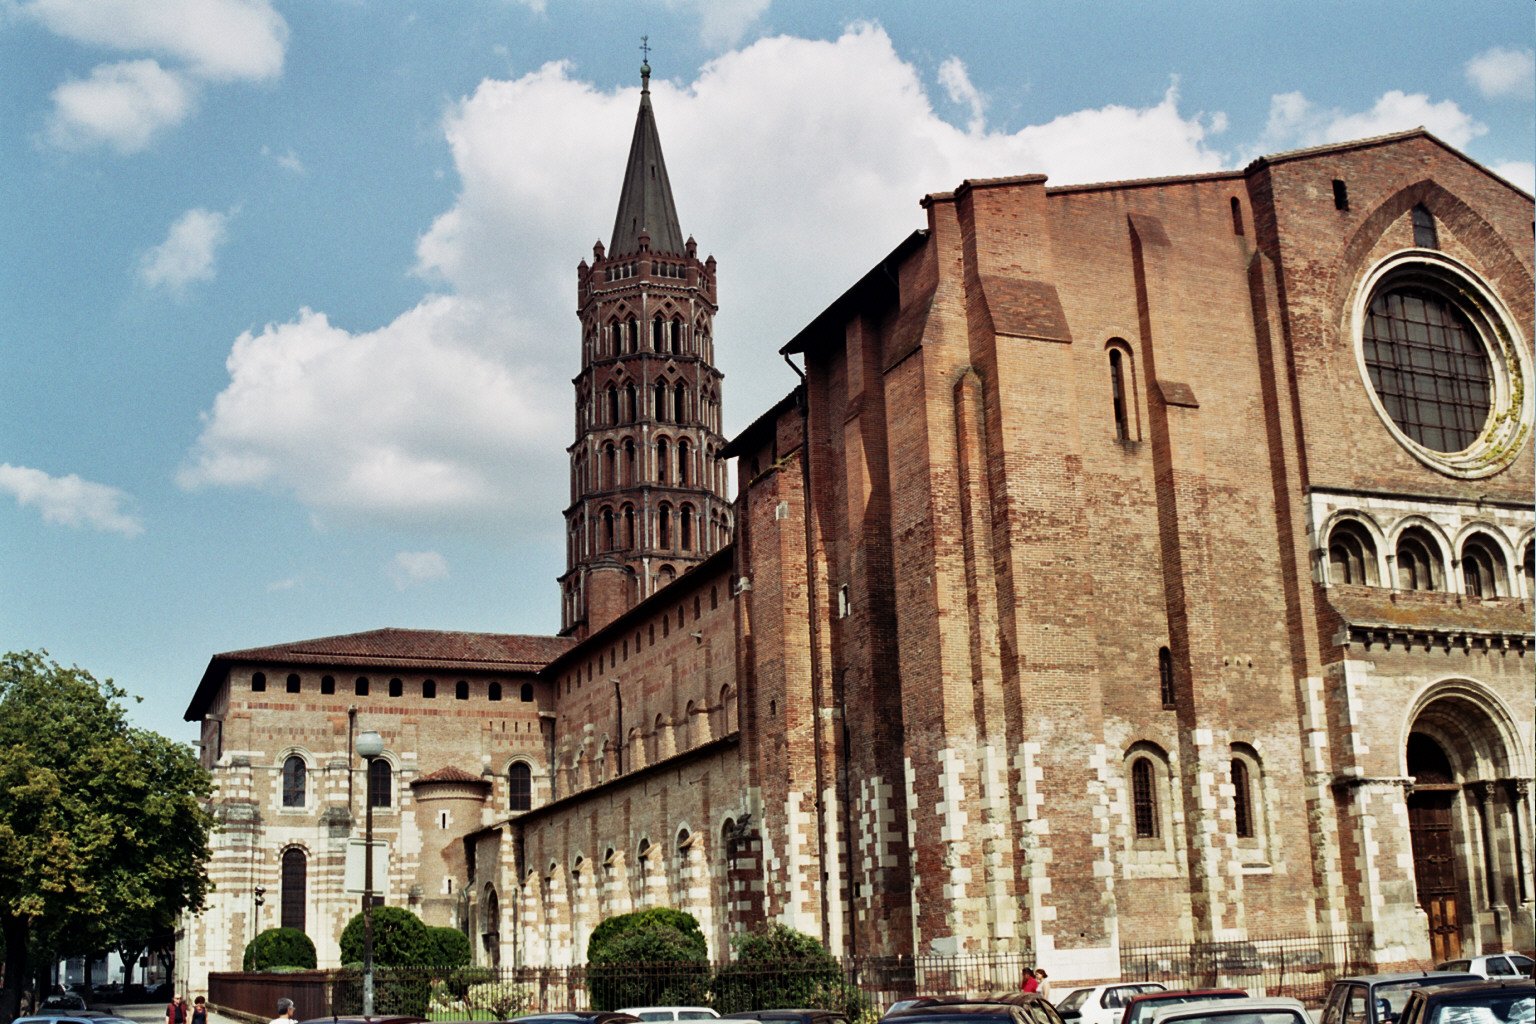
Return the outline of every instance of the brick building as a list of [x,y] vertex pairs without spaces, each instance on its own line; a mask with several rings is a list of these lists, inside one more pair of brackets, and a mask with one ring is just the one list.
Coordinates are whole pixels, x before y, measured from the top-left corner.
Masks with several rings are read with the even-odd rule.
[[[201,722],[226,830],[216,837],[212,907],[188,925],[181,961],[191,978],[231,965],[255,928],[301,920],[327,963],[357,898],[342,891],[342,863],[371,792],[389,853],[383,898],[469,932],[483,962],[554,965],[581,960],[590,929],[607,915],[656,904],[692,910],[719,956],[733,931],[778,919],[858,954],[1032,950],[1061,979],[1114,977],[1122,944],[1358,930],[1383,965],[1474,949],[1532,945],[1532,199],[1421,130],[1263,158],[1241,171],[1059,188],[1036,176],[971,181],[922,201],[928,220],[783,347],[805,367],[799,387],[728,443],[718,435],[721,377],[711,364],[716,269],[680,231],[648,95],[644,92],[612,243],[577,270],[582,344],[560,638],[384,630],[215,656],[186,715]],[[377,728],[388,750],[371,784],[350,747],[357,728]]]

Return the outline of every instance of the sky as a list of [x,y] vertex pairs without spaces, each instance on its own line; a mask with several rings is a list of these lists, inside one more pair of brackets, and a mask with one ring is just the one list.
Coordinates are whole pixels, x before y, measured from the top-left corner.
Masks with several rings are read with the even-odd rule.
[[579,343],[575,267],[611,229],[637,103],[641,37],[649,38],[654,107],[683,230],[718,259],[721,310],[714,325],[728,437],[795,386],[777,349],[924,220],[918,200],[969,178],[1040,172],[1059,184],[1239,168],[1260,154],[1423,126],[1528,192],[1533,188],[1533,12],[1528,0],[1066,2],[1062,0],[625,0],[0,0],[0,235],[9,241],[0,272],[0,642],[108,675],[138,699],[129,712],[138,724],[191,740],[181,715],[214,652],[383,627],[553,634],[559,627],[558,589]]

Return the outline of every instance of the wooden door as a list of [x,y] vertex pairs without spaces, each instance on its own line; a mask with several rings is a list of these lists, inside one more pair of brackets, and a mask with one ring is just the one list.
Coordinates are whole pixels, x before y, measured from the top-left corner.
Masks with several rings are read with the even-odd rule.
[[1409,798],[1409,814],[1418,901],[1428,915],[1432,958],[1436,963],[1459,957],[1461,952],[1461,936],[1452,805],[1456,795],[1454,786],[1443,789],[1416,790]]

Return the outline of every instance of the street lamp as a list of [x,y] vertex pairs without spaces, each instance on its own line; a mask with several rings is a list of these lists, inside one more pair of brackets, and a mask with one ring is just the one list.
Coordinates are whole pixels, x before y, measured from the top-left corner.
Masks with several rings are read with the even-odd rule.
[[370,1018],[374,1013],[373,931],[372,924],[373,886],[373,762],[383,753],[384,745],[382,738],[376,730],[366,730],[356,738],[356,751],[366,762],[365,810],[364,888],[363,903],[364,935],[363,984],[363,1015]]

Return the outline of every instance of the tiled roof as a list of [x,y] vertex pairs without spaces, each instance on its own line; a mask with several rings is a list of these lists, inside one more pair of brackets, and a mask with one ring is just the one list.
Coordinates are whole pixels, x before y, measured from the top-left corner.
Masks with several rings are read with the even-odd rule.
[[1529,637],[1532,633],[1531,604],[1515,598],[1482,599],[1440,592],[1396,592],[1374,587],[1336,586],[1324,589],[1325,601],[1342,622],[1353,627],[1395,631]]
[[437,671],[458,669],[488,672],[535,673],[572,646],[573,641],[565,637],[385,628],[369,631],[225,652],[213,656],[185,713],[184,721],[201,720],[231,665],[246,662],[286,665],[333,665],[339,667],[382,667]]
[[418,778],[412,783],[413,787],[438,783],[490,785],[488,781],[481,776],[472,774],[455,766],[449,765]]

